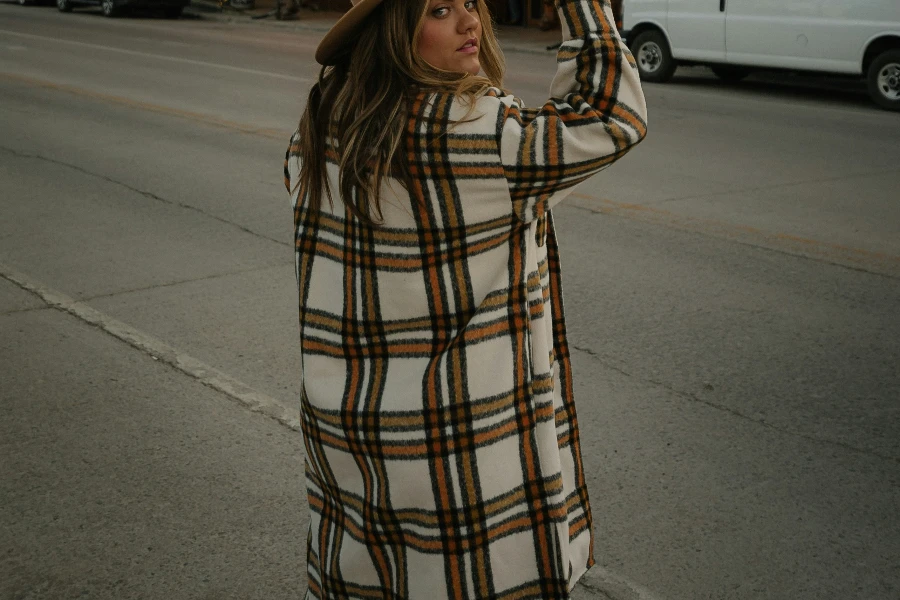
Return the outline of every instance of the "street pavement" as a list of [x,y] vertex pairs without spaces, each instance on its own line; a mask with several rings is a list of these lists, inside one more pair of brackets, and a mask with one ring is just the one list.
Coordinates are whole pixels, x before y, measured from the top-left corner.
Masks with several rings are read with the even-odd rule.
[[[304,11],[296,23],[217,15],[171,21],[148,17],[104,20],[94,8],[61,15],[56,9],[0,4],[0,544],[0,599],[302,599],[307,518],[297,417],[299,378],[290,210],[281,179],[281,160],[317,69],[310,56],[332,16]],[[582,443],[595,520],[597,565],[573,594],[579,600],[897,599],[900,595],[900,212],[896,183],[900,165],[900,116],[875,109],[855,81],[764,75],[727,87],[696,68],[682,70],[671,85],[646,87],[651,118],[649,138],[622,161],[585,184],[554,213],[561,241]],[[555,69],[547,35],[508,29],[500,33],[507,51],[509,88],[532,105],[540,103]]]

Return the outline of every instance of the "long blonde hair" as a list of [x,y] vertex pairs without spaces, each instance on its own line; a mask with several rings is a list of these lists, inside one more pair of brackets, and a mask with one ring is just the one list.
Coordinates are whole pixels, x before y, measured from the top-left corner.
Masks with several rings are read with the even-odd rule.
[[317,81],[310,90],[306,107],[299,124],[300,145],[299,158],[301,168],[298,186],[311,211],[319,209],[323,192],[333,208],[333,200],[325,166],[330,159],[339,165],[339,194],[346,207],[363,222],[376,223],[381,220],[380,188],[385,176],[394,177],[408,189],[411,175],[406,155],[401,149],[411,98],[418,92],[449,92],[465,96],[471,101],[491,87],[501,87],[505,65],[494,31],[492,19],[484,0],[477,0],[476,8],[482,27],[479,57],[484,76],[442,71],[426,63],[415,51],[430,1],[385,0],[370,15],[356,36],[356,42],[341,50],[333,66],[323,67]]

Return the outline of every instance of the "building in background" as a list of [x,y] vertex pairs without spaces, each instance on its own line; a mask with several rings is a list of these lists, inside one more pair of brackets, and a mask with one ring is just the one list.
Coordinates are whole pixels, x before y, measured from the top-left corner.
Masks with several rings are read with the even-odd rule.
[[[522,24],[527,27],[538,27],[543,15],[543,0],[522,0],[524,9],[523,13],[525,17]],[[502,23],[508,19],[508,0],[482,0],[487,2],[494,17],[498,23]],[[349,0],[313,0],[320,10],[344,12],[349,9],[351,5]],[[617,25],[621,28],[622,8],[623,0],[610,0],[616,17]]]

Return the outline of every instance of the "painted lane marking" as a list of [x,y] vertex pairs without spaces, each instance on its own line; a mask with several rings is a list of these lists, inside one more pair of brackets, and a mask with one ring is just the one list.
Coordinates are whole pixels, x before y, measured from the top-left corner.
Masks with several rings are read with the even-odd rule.
[[795,255],[814,259],[866,272],[875,273],[894,278],[900,278],[900,256],[893,254],[848,246],[778,231],[771,232],[757,227],[707,218],[681,214],[647,205],[619,202],[580,192],[573,192],[567,206],[599,214],[610,214],[636,221],[660,225],[671,229],[694,232]]
[[[274,398],[253,388],[228,374],[170,346],[161,340],[112,317],[103,312],[44,285],[0,261],[0,278],[5,279],[23,290],[35,295],[51,308],[68,314],[83,322],[99,329],[152,359],[163,363],[204,385],[223,394],[249,410],[269,417],[294,431],[302,431],[299,408],[290,409]],[[614,600],[664,600],[661,596],[627,578],[596,565],[581,578],[573,593],[573,598],[582,598],[586,595]]]
[[313,79],[260,70],[180,57],[138,51],[91,43],[67,40],[51,37],[0,29],[0,34],[8,35],[54,43],[65,44],[107,52],[114,52],[126,55],[149,58],[218,69],[279,79],[289,81],[305,83],[314,83]]
[[[900,277],[900,256],[841,245],[795,235],[787,232],[768,232],[752,226],[729,223],[706,218],[692,217],[645,205],[619,202],[575,191],[567,202],[568,206],[600,214],[612,214],[635,221],[654,223],[673,229],[690,231],[819,260],[867,272],[874,272],[896,278]],[[217,126],[249,134],[283,141],[289,137],[289,133],[280,129],[262,128],[209,115],[102,93],[73,86],[20,75],[0,72],[0,77],[138,109],[179,117],[209,125]]]
[[288,409],[282,402],[254,389],[235,378],[187,354],[183,353],[154,337],[66,295],[45,286],[7,265],[0,263],[0,277],[37,296],[52,308],[69,314],[81,321],[96,327],[152,358],[225,395],[252,411],[263,414],[296,431],[302,430],[298,409]]
[[288,140],[291,132],[284,130],[272,128],[264,128],[249,124],[232,121],[207,114],[200,113],[104,93],[66,84],[62,84],[13,73],[0,72],[0,79],[7,79],[35,86],[63,92],[146,111],[178,117],[209,125],[235,130],[240,132],[284,141]]

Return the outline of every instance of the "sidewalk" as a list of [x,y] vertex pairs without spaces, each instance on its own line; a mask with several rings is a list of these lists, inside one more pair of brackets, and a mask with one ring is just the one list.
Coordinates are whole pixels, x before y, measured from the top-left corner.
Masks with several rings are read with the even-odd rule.
[[[301,8],[297,14],[283,20],[277,20],[274,15],[276,0],[255,0],[254,8],[247,10],[239,10],[227,6],[221,9],[214,0],[193,0],[185,12],[185,16],[201,19],[248,25],[256,25],[302,31],[314,32],[323,34],[330,29],[343,13],[328,11],[318,11]],[[542,31],[533,27],[497,25],[497,31],[501,47],[506,54],[512,52],[519,53],[546,54],[552,51],[547,49],[560,41],[561,35],[560,30]]]

